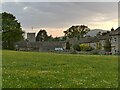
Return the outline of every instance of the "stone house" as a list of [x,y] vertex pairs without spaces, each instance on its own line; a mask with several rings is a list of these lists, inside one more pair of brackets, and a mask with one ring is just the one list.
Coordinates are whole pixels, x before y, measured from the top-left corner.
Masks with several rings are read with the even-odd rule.
[[78,45],[79,44],[86,44],[90,46],[95,49],[97,49],[97,48],[99,44],[99,39],[95,37],[85,37],[83,38],[78,39],[76,38],[70,38],[65,41],[68,42],[72,45],[71,46],[77,45],[76,44]]
[[40,51],[63,51],[65,49],[65,45],[63,41],[47,41],[43,42],[38,42],[39,50]]
[[51,41],[37,42],[31,42],[24,40],[26,41],[21,41],[16,43],[16,47],[17,45],[16,49],[22,51],[61,51],[65,49],[65,47],[64,42],[56,41]]
[[[88,37],[80,38],[79,40],[74,38],[70,39],[69,38],[70,43],[76,44],[86,44],[90,46],[95,50],[99,51],[100,54],[105,54],[104,46],[106,42],[106,40],[111,40],[111,38],[110,33],[105,33],[105,34],[93,37]],[[76,42],[77,42],[78,43],[76,43]]]
[[89,45],[95,49],[98,49],[97,47],[99,47],[99,51],[99,52],[103,52],[101,53],[105,52],[104,47],[104,46],[106,42],[106,40],[109,40],[111,43],[111,53],[114,54],[120,54],[120,27],[119,27],[115,30],[111,30],[110,32],[103,35],[97,36],[99,37],[95,37],[83,38],[80,42],[80,44],[84,44],[82,43],[87,44]]
[[111,39],[111,52],[114,54],[120,54],[120,28],[119,26],[116,30],[110,32],[112,33],[110,33]]
[[98,38],[94,37],[84,37],[86,38],[82,38],[79,40],[79,44],[86,44],[90,46],[95,49],[97,49],[98,44],[99,46],[99,42]]
[[106,42],[106,40],[109,40],[110,42],[111,38],[109,33],[104,34],[106,35],[102,35],[98,37],[99,41],[99,42],[101,45],[101,49],[100,50],[104,51],[104,46]]
[[27,51],[61,51],[65,49],[65,42],[63,41],[48,41],[40,42],[36,42],[35,33],[27,33],[27,39],[23,41],[20,41],[15,44],[16,48],[16,50]]

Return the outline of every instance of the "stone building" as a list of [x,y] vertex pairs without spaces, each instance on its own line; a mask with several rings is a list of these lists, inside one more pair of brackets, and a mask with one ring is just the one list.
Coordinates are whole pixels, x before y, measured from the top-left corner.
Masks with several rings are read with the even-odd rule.
[[120,28],[119,26],[116,30],[110,32],[112,33],[110,33],[111,39],[111,52],[114,54],[120,54]]
[[36,41],[35,34],[36,33],[27,33],[27,40],[30,42],[35,42]]
[[61,51],[65,49],[64,46],[65,45],[63,41],[59,42],[61,41],[51,41],[37,42],[33,42],[25,41],[21,41],[15,44],[18,46],[18,50],[23,51]]
[[65,50],[66,44],[66,42],[69,42],[71,46],[74,46],[76,44],[87,44],[92,47],[96,50],[99,50],[99,52],[105,53],[104,46],[106,42],[106,40],[110,40],[111,44],[111,50],[112,54],[120,54],[120,27],[115,30],[111,30],[110,33],[109,33],[95,37],[85,37],[78,40],[77,38],[70,38],[65,41],[48,41],[40,42],[36,42],[35,35],[35,33],[27,33],[27,40],[18,42],[16,44],[18,49],[20,50],[24,50],[31,51],[29,50],[35,51],[33,50],[38,51],[54,51],[58,50],[60,51]]
[[26,40],[17,42],[15,46],[16,46],[16,50],[27,51],[61,51],[65,49],[65,42],[63,41],[48,41],[36,42],[35,35],[35,33],[27,33],[27,39]]

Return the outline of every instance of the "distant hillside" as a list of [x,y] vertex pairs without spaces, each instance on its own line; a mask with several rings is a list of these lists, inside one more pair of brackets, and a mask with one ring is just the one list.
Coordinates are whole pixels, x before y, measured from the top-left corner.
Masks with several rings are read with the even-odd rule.
[[96,29],[92,29],[94,30],[89,31],[87,35],[94,36],[96,36],[97,33],[100,32],[102,33],[108,31],[108,30]]

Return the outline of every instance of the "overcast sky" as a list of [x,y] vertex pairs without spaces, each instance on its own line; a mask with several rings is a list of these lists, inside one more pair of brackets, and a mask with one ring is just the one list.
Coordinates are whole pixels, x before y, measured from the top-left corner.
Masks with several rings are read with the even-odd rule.
[[[109,30],[113,27],[116,29],[118,26],[118,3],[116,2],[8,2],[4,3],[2,3],[2,12],[6,11],[7,12],[11,13],[17,17],[17,18],[21,23],[23,30],[25,30],[27,32],[37,32],[41,29],[46,29],[49,35],[51,34],[54,36],[61,36],[63,35],[63,31],[67,29],[73,25],[79,25],[83,24],[87,25],[90,29],[100,29]],[[33,26],[33,31],[32,29]]]

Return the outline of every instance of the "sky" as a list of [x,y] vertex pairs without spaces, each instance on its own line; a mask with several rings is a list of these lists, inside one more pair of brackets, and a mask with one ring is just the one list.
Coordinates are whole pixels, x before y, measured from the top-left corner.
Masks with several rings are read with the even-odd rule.
[[[43,29],[47,30],[48,34],[54,36],[54,37],[58,36],[62,36],[65,34],[62,32],[66,30],[73,25],[79,25],[83,24],[88,26],[91,29],[99,29],[110,30],[112,27],[116,29],[118,26],[118,3],[116,2],[18,2],[18,0],[14,0],[14,2],[2,2],[2,12],[7,12],[11,13],[16,16],[17,20],[22,23],[21,24],[23,29],[26,33],[29,32],[36,32],[36,33],[41,29]],[[67,0],[69,1],[71,0]],[[33,30],[32,28],[33,26]]]

